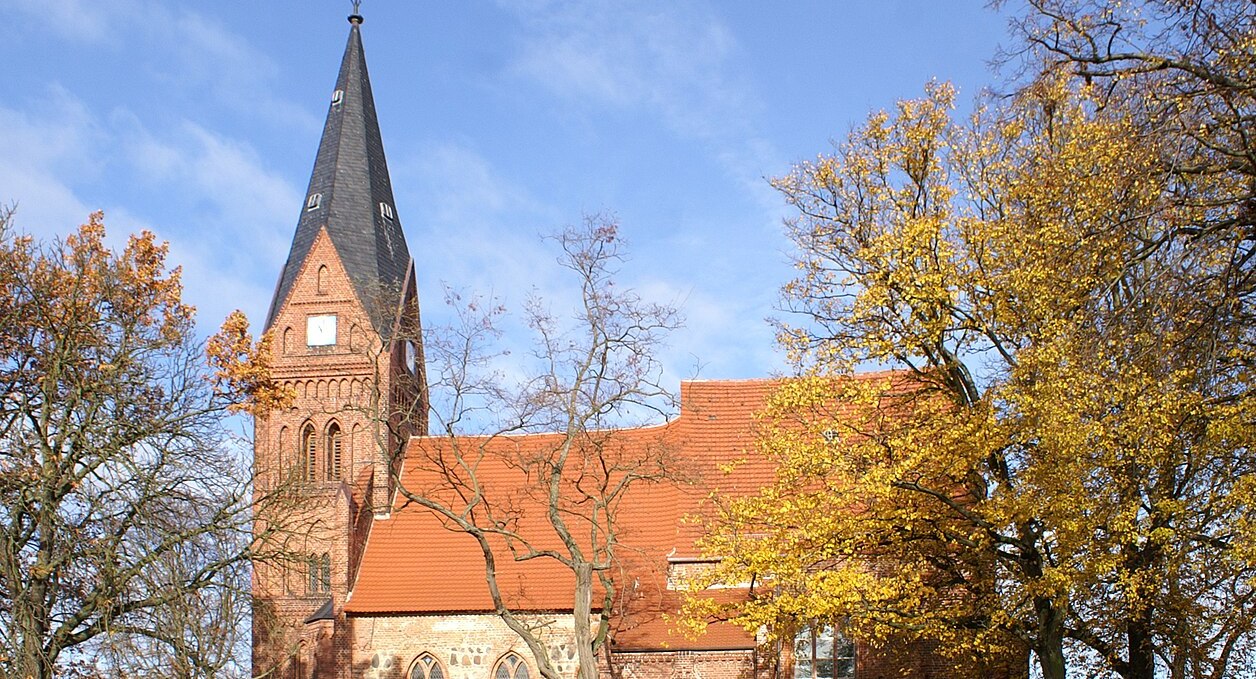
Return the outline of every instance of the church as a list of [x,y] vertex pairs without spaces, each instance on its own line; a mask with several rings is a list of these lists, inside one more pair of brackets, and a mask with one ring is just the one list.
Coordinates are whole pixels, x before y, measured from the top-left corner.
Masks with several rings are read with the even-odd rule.
[[[498,536],[492,543],[496,598],[486,581],[486,558],[475,538],[414,498],[417,492],[439,494],[441,457],[450,446],[527,455],[554,445],[554,435],[536,434],[492,438],[428,436],[428,404],[417,278],[395,204],[363,49],[361,15],[354,13],[310,180],[287,261],[281,269],[265,326],[273,339],[273,375],[297,395],[291,407],[257,416],[254,446],[258,495],[269,498],[254,530],[277,548],[254,571],[253,674],[284,679],[537,679],[545,675],[576,678],[577,659],[573,569],[549,558],[517,560],[518,545]],[[684,577],[707,563],[697,545],[698,529],[690,520],[710,491],[752,493],[771,479],[771,466],[754,458],[725,475],[724,467],[753,453],[753,419],[775,384],[772,380],[701,380],[680,384],[680,414],[663,425],[609,432],[604,442],[622,456],[654,451],[685,461],[698,478],[719,479],[701,490],[664,483],[638,485],[619,504],[614,527],[620,545],[612,579],[617,593],[607,608],[596,585],[589,616],[606,618],[598,673],[618,679],[688,679],[944,677],[944,664],[925,647],[866,649],[827,624],[799,630],[795,645],[768,647],[741,628],[717,622],[695,639],[673,629]],[[486,464],[476,470],[488,487],[511,489],[522,477],[520,466]],[[524,512],[521,495],[509,530],[545,531],[544,511]],[[543,645],[531,645],[502,614],[503,607]],[[724,590],[717,596],[754,596],[753,583]]]

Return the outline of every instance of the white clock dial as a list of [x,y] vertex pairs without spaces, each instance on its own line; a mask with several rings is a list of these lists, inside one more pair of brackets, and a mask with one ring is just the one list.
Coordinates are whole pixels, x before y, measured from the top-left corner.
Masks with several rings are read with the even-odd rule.
[[412,373],[416,373],[416,349],[414,343],[407,341],[405,344],[405,364],[408,370]]
[[311,316],[307,318],[307,345],[312,347],[317,346],[330,346],[336,344],[337,315],[327,315]]

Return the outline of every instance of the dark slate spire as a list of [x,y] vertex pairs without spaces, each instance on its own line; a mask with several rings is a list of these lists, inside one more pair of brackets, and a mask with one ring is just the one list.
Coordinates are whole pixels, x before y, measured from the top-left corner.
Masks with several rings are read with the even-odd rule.
[[394,202],[360,34],[362,19],[356,12],[349,17],[351,28],[303,207],[288,258],[277,285],[265,327],[270,328],[320,230],[325,226],[339,257],[380,334],[389,337],[396,307],[385,309],[379,305],[385,296],[394,296],[403,289],[410,258]]

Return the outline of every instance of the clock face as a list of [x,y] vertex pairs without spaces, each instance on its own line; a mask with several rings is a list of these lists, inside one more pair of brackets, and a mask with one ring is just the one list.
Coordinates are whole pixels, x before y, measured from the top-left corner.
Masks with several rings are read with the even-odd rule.
[[337,315],[307,316],[307,345],[312,347],[317,346],[330,346],[336,344]]

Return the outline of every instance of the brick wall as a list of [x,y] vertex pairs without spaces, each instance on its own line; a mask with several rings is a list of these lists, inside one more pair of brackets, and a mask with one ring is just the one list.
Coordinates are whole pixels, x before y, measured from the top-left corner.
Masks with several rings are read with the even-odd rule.
[[[516,653],[528,666],[530,679],[539,679],[535,661],[528,647],[498,616],[491,614],[443,615],[356,617],[343,621],[347,631],[344,641],[351,655],[351,670],[346,676],[374,679],[397,679],[408,676],[414,663],[425,654],[433,656],[440,665],[446,679],[488,679],[497,663],[508,653]],[[533,619],[533,623],[545,629],[544,636],[551,651],[551,660],[565,676],[575,677],[575,652],[572,646],[573,628],[570,616],[547,616]]]
[[[340,607],[350,589],[374,512],[388,512],[394,461],[388,451],[398,450],[400,439],[385,423],[396,399],[414,399],[412,377],[406,390],[397,389],[399,371],[407,370],[397,346],[387,346],[377,333],[325,231],[318,235],[272,325],[274,376],[297,394],[292,407],[256,418],[254,447],[258,497],[262,502],[255,531],[267,537],[268,559],[255,565],[254,591],[259,600],[254,629],[255,673],[286,664],[302,646],[307,654],[306,675],[321,661],[323,677],[329,664],[338,664],[333,636],[339,633],[333,624],[317,630],[305,629],[304,621],[330,598]],[[335,314],[335,342],[326,346],[308,346],[307,318]],[[303,434],[308,427],[315,435],[312,466]],[[335,474],[333,432],[339,430],[339,472]],[[417,326],[417,303],[412,294],[406,315]],[[316,561],[314,578],[310,575],[311,557]]]

